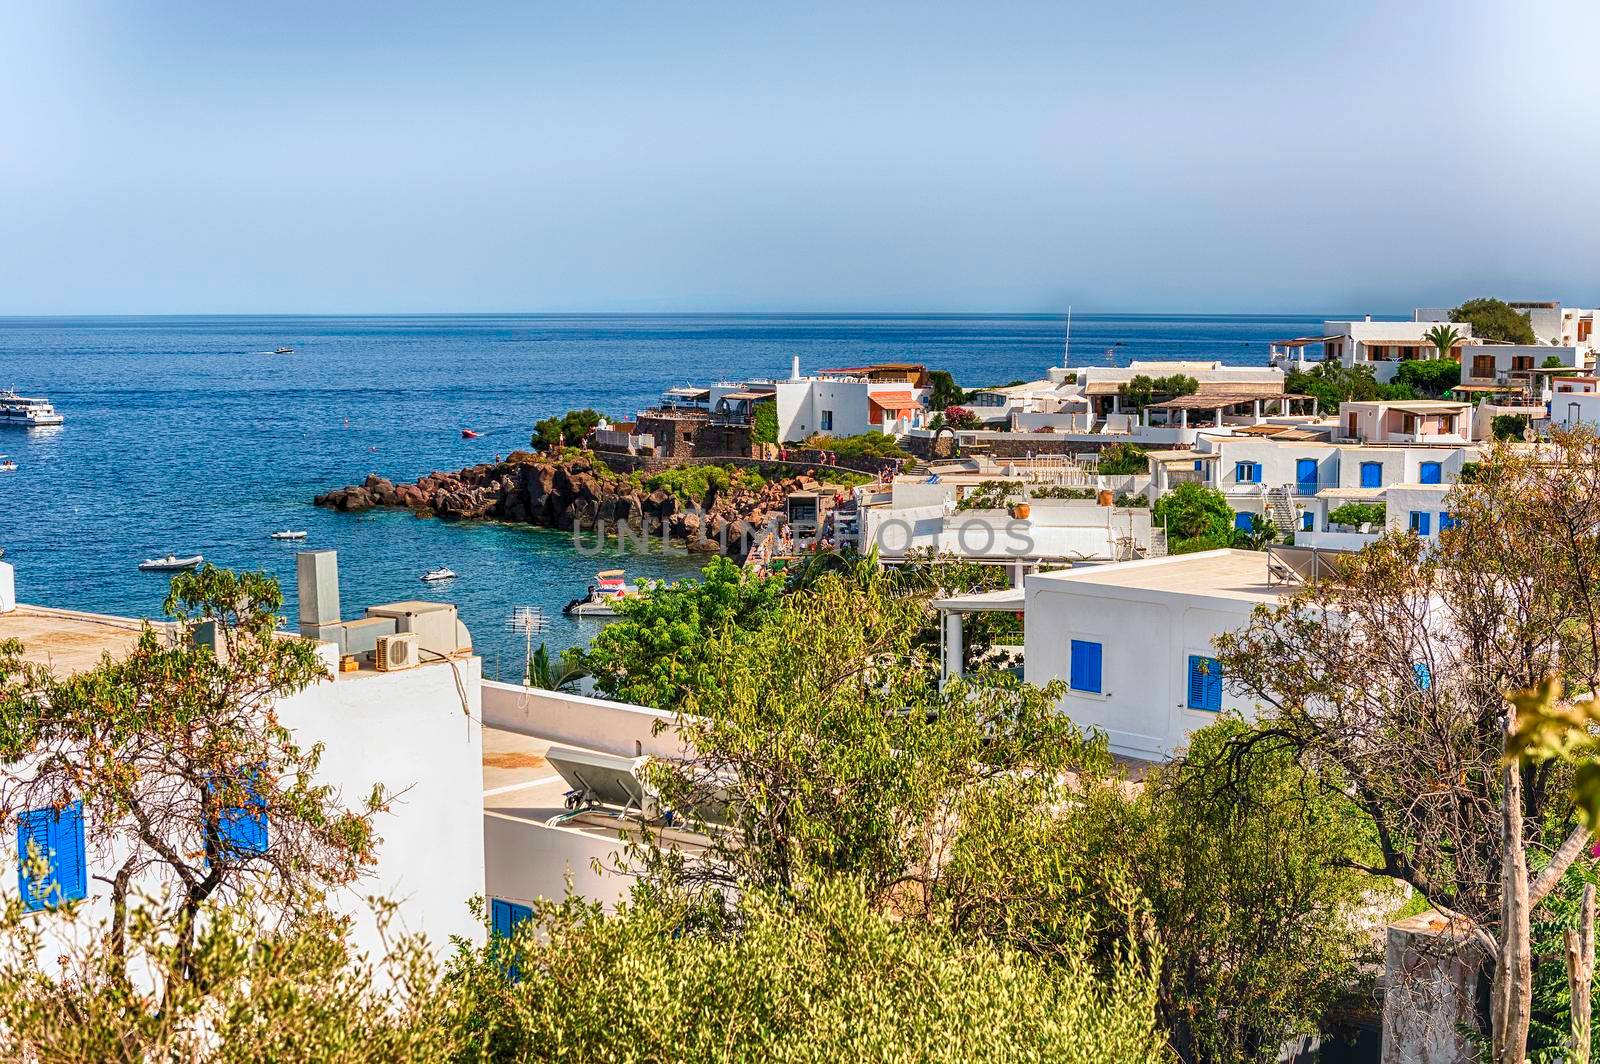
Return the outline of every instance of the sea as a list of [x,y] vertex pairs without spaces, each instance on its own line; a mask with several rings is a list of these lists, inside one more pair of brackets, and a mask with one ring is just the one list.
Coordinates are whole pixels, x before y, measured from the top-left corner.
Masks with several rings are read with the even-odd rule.
[[[200,553],[214,565],[271,572],[284,586],[288,622],[295,618],[295,553],[306,548],[338,550],[344,616],[381,602],[420,598],[456,603],[491,676],[518,679],[530,640],[557,650],[588,642],[599,624],[562,617],[560,607],[586,589],[598,568],[623,567],[631,580],[691,578],[705,560],[677,552],[595,554],[557,531],[491,523],[455,523],[382,510],[350,516],[313,507],[314,495],[377,473],[399,482],[488,460],[527,446],[535,420],[587,406],[627,418],[674,385],[786,375],[795,354],[806,371],[884,361],[915,362],[950,371],[965,388],[1038,378],[1064,358],[1064,320],[1049,315],[518,315],[0,318],[0,387],[49,398],[67,420],[57,429],[0,428],[0,447],[20,468],[0,475],[0,545],[15,568],[18,598],[27,603],[159,618],[170,576],[137,570],[144,558]],[[1071,327],[1071,364],[1125,364],[1132,359],[1216,359],[1239,366],[1265,364],[1269,341],[1318,333],[1325,316],[1077,315]],[[544,620],[536,635],[509,623],[525,607]],[[424,585],[419,576],[437,565],[456,571],[454,581]],[[309,532],[304,542],[273,541],[268,534],[286,527]]]

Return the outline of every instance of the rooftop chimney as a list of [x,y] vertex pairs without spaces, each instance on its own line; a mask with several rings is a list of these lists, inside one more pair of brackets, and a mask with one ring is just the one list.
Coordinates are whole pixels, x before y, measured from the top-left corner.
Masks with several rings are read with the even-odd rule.
[[297,580],[300,626],[304,635],[306,629],[337,623],[340,619],[337,555],[333,550],[301,552],[297,554]]
[[801,380],[800,361],[800,356],[794,355],[792,358],[790,380]]
[[1364,321],[1368,322],[1372,322],[1372,315],[1369,313],[1364,315]]

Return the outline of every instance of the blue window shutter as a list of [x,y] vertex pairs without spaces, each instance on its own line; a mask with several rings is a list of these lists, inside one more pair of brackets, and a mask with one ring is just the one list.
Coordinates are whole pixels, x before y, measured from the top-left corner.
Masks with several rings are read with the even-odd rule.
[[495,934],[508,937],[511,933],[513,928],[511,913],[511,903],[499,899],[491,899],[491,915],[492,929]]
[[1420,483],[1427,485],[1441,484],[1441,464],[1437,462],[1422,462],[1420,469]]
[[1236,463],[1235,477],[1237,481],[1243,483],[1248,481],[1248,463],[1242,462]]
[[1203,470],[1204,461],[1200,459],[1195,459],[1193,465],[1194,470],[1198,472]]
[[1413,664],[1413,671],[1418,687],[1422,690],[1426,691],[1431,689],[1431,672],[1428,666],[1425,662],[1418,662]]
[[1187,704],[1189,708],[1214,712],[1220,711],[1223,685],[1220,662],[1215,658],[1199,655],[1191,655],[1188,659],[1188,693]]
[[1102,645],[1096,642],[1073,639],[1070,645],[1070,687],[1075,690],[1093,693],[1102,693]]
[[[26,909],[37,910],[71,900],[81,900],[87,896],[87,874],[82,803],[76,802],[62,810],[44,809],[27,811],[19,816],[17,837],[19,888]],[[48,872],[36,879],[29,875],[29,842],[49,864]]]
[[1426,511],[1410,511],[1410,529],[1422,536],[1428,536],[1431,531],[1431,514]]
[[1297,486],[1303,490],[1309,487],[1314,491],[1318,481],[1317,460],[1310,458],[1302,458],[1297,461]]
[[1455,520],[1452,514],[1446,511],[1439,512],[1439,528],[1441,532],[1455,526]]
[[1376,488],[1381,487],[1382,475],[1382,464],[1377,462],[1362,462],[1360,468],[1360,486],[1364,488]]
[[268,822],[264,799],[257,793],[253,783],[246,782],[245,787],[247,795],[244,804],[227,807],[220,812],[218,818],[218,829],[219,841],[224,851],[233,855],[260,855],[268,850]]
[[1236,512],[1234,524],[1235,529],[1243,531],[1251,531],[1253,527],[1253,514],[1248,512]]

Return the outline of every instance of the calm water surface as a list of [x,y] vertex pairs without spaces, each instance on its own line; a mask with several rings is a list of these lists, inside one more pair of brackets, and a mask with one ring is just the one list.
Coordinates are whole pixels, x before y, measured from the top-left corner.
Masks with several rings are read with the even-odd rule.
[[[294,551],[337,548],[345,616],[376,603],[417,596],[456,602],[491,675],[516,673],[525,640],[505,627],[516,606],[543,607],[552,649],[586,641],[595,626],[560,617],[559,607],[587,586],[597,568],[620,564],[634,577],[675,577],[694,573],[701,561],[680,554],[599,558],[580,555],[560,532],[506,526],[451,524],[389,511],[347,516],[315,509],[311,496],[377,472],[398,481],[471,464],[526,445],[534,420],[578,406],[627,416],[674,384],[786,374],[793,354],[807,370],[875,361],[912,361],[950,370],[967,387],[1038,376],[1062,358],[1062,322],[1044,316],[515,316],[0,318],[0,386],[48,396],[68,420],[60,429],[0,429],[0,453],[10,453],[21,469],[0,476],[0,542],[17,571],[19,599],[40,604],[140,615],[158,615],[168,578],[135,569],[146,556],[200,552],[218,565],[264,569],[281,577],[294,616]],[[1073,363],[1159,358],[1217,358],[1235,364],[1264,364],[1269,340],[1317,332],[1322,317],[1079,316],[1073,322]],[[424,586],[417,577],[438,564],[458,572],[454,582]],[[268,532],[287,527],[309,530],[301,544],[270,541]],[[483,432],[476,441],[459,438],[464,426]],[[279,345],[296,348],[289,357],[266,354]]]

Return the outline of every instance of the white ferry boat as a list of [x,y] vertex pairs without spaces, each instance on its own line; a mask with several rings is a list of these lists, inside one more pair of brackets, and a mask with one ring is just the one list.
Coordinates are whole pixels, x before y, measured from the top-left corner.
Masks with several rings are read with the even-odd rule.
[[11,388],[0,392],[0,425],[16,425],[28,427],[63,425],[64,417],[54,409],[48,399],[23,397]]

